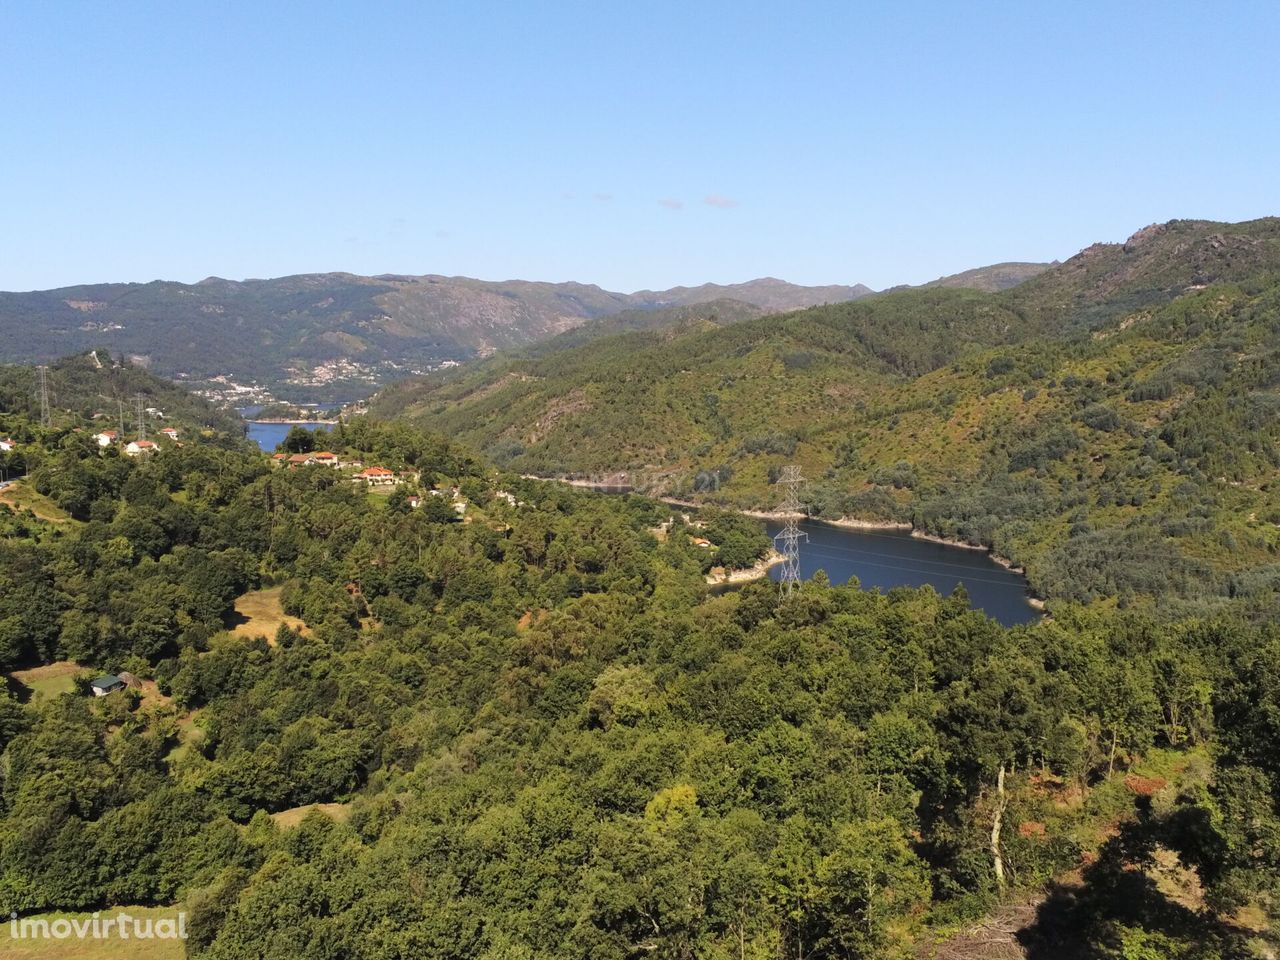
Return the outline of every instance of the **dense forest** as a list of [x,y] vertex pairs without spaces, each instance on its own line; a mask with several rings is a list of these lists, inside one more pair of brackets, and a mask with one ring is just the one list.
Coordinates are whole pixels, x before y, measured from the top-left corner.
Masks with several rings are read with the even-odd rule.
[[1261,615],[1276,612],[1280,541],[1280,269],[1280,220],[1238,224],[1179,221],[1141,231],[1124,244],[1098,245],[1002,293],[929,287],[723,326],[628,332],[531,356],[506,357],[387,389],[373,404],[375,414],[406,413],[422,426],[455,436],[512,470],[537,474],[590,476],[627,471],[641,489],[727,506],[768,509],[778,502],[773,483],[782,464],[799,463],[810,480],[805,496],[816,517],[905,522],[926,533],[986,546],[1022,567],[1042,597],[1127,604],[1174,603],[1186,614],[1210,614],[1243,599]]
[[[188,955],[212,958],[878,958],[927,954],[1033,890],[1050,891],[1018,937],[1031,956],[1223,958],[1267,954],[1280,886],[1280,630],[1240,603],[1201,613],[1056,600],[1049,621],[1006,630],[970,608],[965,596],[901,588],[882,595],[814,579],[784,601],[767,582],[716,595],[704,581],[709,555],[693,534],[748,555],[759,548],[759,530],[724,512],[690,518],[645,497],[604,497],[503,472],[456,443],[403,424],[355,419],[322,439],[335,450],[416,478],[418,490],[457,490],[465,516],[437,497],[373,493],[330,467],[278,468],[229,429],[132,459],[91,443],[70,409],[44,429],[19,405],[0,412],[0,430],[22,440],[32,509],[0,507],[0,662],[11,682],[0,706],[0,904],[19,913],[179,903],[189,914]],[[88,696],[86,682],[101,671],[130,673],[137,685],[104,697]],[[39,691],[32,671],[74,661],[72,690]],[[255,634],[243,600],[278,597],[275,628]]]

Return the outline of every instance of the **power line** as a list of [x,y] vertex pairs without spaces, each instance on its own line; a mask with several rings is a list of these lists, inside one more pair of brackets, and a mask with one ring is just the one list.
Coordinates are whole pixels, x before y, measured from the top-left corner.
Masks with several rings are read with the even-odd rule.
[[137,419],[138,441],[146,440],[146,427],[144,409],[144,398],[142,393],[135,394],[136,417]]
[[[963,576],[958,574],[944,573],[906,566],[876,562],[872,562],[867,565],[879,569],[891,569],[914,574],[926,578],[931,577],[940,579],[953,578],[962,583],[985,583],[1015,589],[1026,590],[1025,586],[1011,580],[1002,580],[973,576]],[[824,554],[819,550],[811,549],[807,552],[814,556],[825,557],[832,560],[844,560],[845,558],[830,554]]]
[[39,394],[41,409],[41,423],[44,428],[49,428],[52,424],[48,379],[48,366],[38,365]]
[[783,559],[780,580],[780,593],[782,597],[789,597],[797,587],[800,581],[799,543],[802,538],[807,541],[808,535],[799,530],[799,518],[801,514],[801,506],[799,498],[799,487],[804,482],[799,465],[783,466],[782,473],[777,482],[783,487],[783,500],[779,507],[786,516],[783,529],[773,538]]
[[[971,564],[911,557],[907,557],[897,553],[892,553],[863,548],[844,547],[820,541],[812,541],[807,552],[813,553],[825,550],[853,557],[880,557],[896,561],[948,567],[969,571],[975,569]],[[1011,577],[1022,576],[1005,567]],[[991,555],[984,550],[981,554],[988,559]],[[993,560],[989,560],[993,566],[1000,566]],[[968,549],[957,547],[953,549]]]

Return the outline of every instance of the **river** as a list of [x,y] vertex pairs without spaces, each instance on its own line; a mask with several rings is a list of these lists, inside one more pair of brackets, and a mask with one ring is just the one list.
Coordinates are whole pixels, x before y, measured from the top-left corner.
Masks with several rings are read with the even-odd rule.
[[251,420],[247,422],[248,428],[248,437],[259,445],[262,450],[272,452],[285,438],[291,428],[297,424],[312,429],[329,430],[328,424],[303,421],[295,422],[255,421]]
[[[800,573],[806,580],[820,569],[825,571],[833,584],[841,584],[856,576],[864,589],[931,585],[944,596],[963,582],[972,605],[1005,626],[1033,622],[1042,615],[1030,604],[1027,582],[1022,576],[996,563],[986,552],[915,538],[907,530],[864,530],[838,527],[814,521],[801,521],[800,528],[806,536],[800,543]],[[766,523],[771,537],[782,528],[779,522]],[[781,576],[781,568],[773,567],[768,575],[775,580]]]

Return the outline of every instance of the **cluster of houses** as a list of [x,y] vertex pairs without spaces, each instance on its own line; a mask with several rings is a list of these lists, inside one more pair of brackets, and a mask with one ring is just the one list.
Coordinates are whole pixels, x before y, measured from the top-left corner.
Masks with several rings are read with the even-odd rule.
[[371,486],[394,486],[407,481],[417,480],[417,475],[409,471],[396,472],[379,466],[365,467],[361,460],[341,460],[337,454],[328,450],[293,454],[277,453],[272,456],[274,465],[290,469],[308,466],[322,466],[336,469],[343,468],[360,470],[351,477],[352,481],[363,482]]
[[[156,442],[144,439],[133,439],[124,444],[124,454],[133,457],[151,454],[160,449]],[[116,431],[104,430],[93,436],[99,447],[104,448],[116,445],[123,442]],[[159,435],[174,443],[179,442],[179,431],[173,427],[166,427],[159,430]]]
[[[402,484],[419,482],[419,475],[411,471],[396,471],[380,466],[365,467],[364,463],[357,459],[344,460],[329,450],[295,454],[277,453],[272,455],[273,464],[279,468],[291,470],[311,466],[342,468],[355,471],[350,476],[351,482],[362,483],[373,488],[392,488]],[[428,495],[449,497],[457,514],[461,517],[465,515],[467,504],[457,487],[448,490],[432,489],[427,491]],[[420,508],[423,502],[422,495],[410,494],[407,499],[411,508]],[[516,501],[510,494],[504,492],[499,495],[508,498],[513,506]]]

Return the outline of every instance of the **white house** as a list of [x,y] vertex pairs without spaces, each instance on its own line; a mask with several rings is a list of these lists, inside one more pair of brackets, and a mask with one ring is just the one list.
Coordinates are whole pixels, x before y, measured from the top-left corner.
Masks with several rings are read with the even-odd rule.
[[126,447],[125,450],[126,455],[133,457],[146,454],[154,453],[157,448],[154,442],[146,440],[131,441]]
[[10,438],[0,439],[0,452],[9,452],[16,448],[16,442]]
[[399,480],[393,471],[380,467],[370,467],[354,476],[353,480],[361,480],[372,486],[386,486],[398,484]]
[[177,441],[179,436],[179,432],[176,428],[170,427],[165,427],[160,430],[160,433],[172,441]]
[[103,431],[93,436],[100,447],[106,447],[110,446],[116,442],[118,436],[115,431]]

